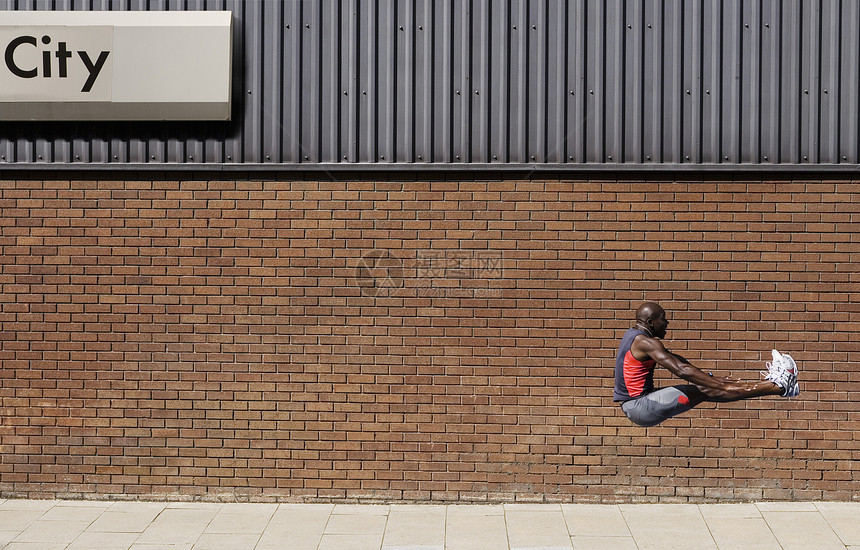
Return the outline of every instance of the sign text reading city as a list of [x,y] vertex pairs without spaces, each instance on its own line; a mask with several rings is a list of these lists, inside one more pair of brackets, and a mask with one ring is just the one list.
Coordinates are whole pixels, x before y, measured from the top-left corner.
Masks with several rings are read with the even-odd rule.
[[[41,78],[68,78],[69,73],[68,66],[70,62],[76,62],[74,56],[76,52],[80,63],[84,65],[88,75],[80,92],[86,93],[90,92],[107,60],[111,52],[102,50],[94,60],[86,50],[70,51],[65,41],[59,41],[54,49],[52,38],[47,35],[42,36],[40,41],[35,36],[24,35],[13,38],[6,47],[4,58],[6,66],[11,73],[18,77],[27,79],[39,77],[41,72]],[[41,51],[41,67],[26,64],[15,58],[19,49],[35,48]]]

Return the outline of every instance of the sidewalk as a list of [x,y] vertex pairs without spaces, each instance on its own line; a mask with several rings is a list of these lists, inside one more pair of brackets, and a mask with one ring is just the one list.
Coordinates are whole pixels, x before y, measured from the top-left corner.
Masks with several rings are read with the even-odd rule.
[[384,550],[611,549],[811,549],[860,549],[860,503],[802,503],[611,505],[562,504],[552,505],[343,505],[321,504],[247,504],[73,501],[0,500],[0,549],[128,549],[141,550],[172,549],[281,550],[366,549]]

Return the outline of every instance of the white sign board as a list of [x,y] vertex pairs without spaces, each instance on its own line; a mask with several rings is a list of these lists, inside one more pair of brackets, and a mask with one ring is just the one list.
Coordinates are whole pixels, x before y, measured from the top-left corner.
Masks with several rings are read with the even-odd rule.
[[229,120],[231,111],[232,12],[48,12],[0,11],[0,120]]

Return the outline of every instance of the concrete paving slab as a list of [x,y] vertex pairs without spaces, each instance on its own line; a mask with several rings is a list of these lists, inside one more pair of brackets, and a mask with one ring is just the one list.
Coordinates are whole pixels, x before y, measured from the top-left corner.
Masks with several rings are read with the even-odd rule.
[[146,543],[136,543],[131,546],[129,550],[192,550],[192,544],[186,543],[179,543],[175,544],[167,543],[150,544]]
[[610,537],[588,536],[575,536],[571,538],[573,550],[638,550],[635,540],[631,537]]
[[44,513],[39,519],[41,521],[69,521],[93,523],[108,507],[97,507],[69,506],[57,505]]
[[[237,534],[209,533],[203,533],[191,549],[196,550],[254,550],[261,535],[257,534],[241,533]],[[285,543],[284,548],[289,547]]]
[[834,531],[840,539],[842,543],[848,546],[856,546],[860,547],[860,503],[816,503],[816,507],[825,520]]
[[756,507],[762,512],[817,512],[818,510],[814,502],[762,502],[756,503]]
[[43,543],[47,544],[52,543],[68,545],[74,541],[88,526],[90,522],[62,521],[36,521],[18,535],[13,541],[13,543]]
[[445,537],[446,507],[440,506],[391,506],[388,517],[382,545],[382,550],[444,550]]
[[707,525],[718,548],[723,549],[732,549],[741,548],[745,550],[780,550],[781,546],[770,530],[767,524],[763,518],[746,518],[742,517],[729,518],[721,517],[707,519]]
[[443,504],[391,504],[387,506],[389,514],[396,513],[425,513],[432,514],[445,513],[450,506]]
[[756,505],[751,503],[743,503],[739,504],[703,504],[699,505],[699,511],[708,523],[711,519],[724,518],[761,518],[762,516],[760,511]]
[[444,544],[440,545],[426,544],[418,544],[396,545],[387,545],[383,539],[382,550],[446,550]]
[[60,501],[54,500],[21,500],[9,499],[0,504],[0,510],[33,511],[47,511],[56,505]]
[[840,518],[827,518],[827,522],[834,531],[842,543],[848,546],[855,546],[860,547],[860,515],[856,515],[851,518],[846,517]]
[[165,508],[168,509],[195,510],[213,510],[216,512],[222,508],[225,504],[224,503],[208,502],[167,502]]
[[325,535],[377,535],[381,538],[385,531],[388,515],[375,514],[368,512],[360,514],[339,514],[333,513],[330,517],[324,531]]
[[682,550],[691,548],[716,550],[716,544],[697,505],[679,504],[653,505],[644,504],[642,505],[620,505],[621,512],[640,550],[651,549],[664,550],[675,549]]
[[19,532],[24,530],[41,517],[46,512],[39,510],[0,510],[0,529],[7,531],[15,531]]
[[143,511],[155,511],[156,514],[166,508],[168,503],[164,502],[151,502],[129,501],[119,501],[117,502],[113,502],[106,512],[116,512],[139,513]]
[[95,532],[85,531],[68,546],[68,550],[126,550],[134,544],[139,536],[139,533],[107,532]]
[[350,504],[336,504],[332,512],[333,515],[351,515],[360,514],[383,515],[387,515],[389,509],[389,505],[372,505]]
[[844,550],[845,546],[821,514],[817,510],[813,512],[787,512],[783,511],[771,512],[763,512],[763,517],[783,549],[788,550],[807,550],[813,548],[817,550]]
[[65,550],[68,544],[62,543],[46,543],[44,542],[32,543],[13,542],[5,546],[3,550]]
[[102,514],[88,527],[88,531],[95,532],[134,533],[141,534],[156,518],[161,511],[148,508],[144,508],[138,511],[120,512],[114,512],[110,509]]
[[321,519],[325,522],[334,509],[334,505],[328,504],[280,504],[271,519],[269,523],[291,523],[317,520]]
[[289,541],[291,549],[300,550],[316,550],[321,540],[331,512],[335,506],[331,505],[307,505],[281,504],[275,512],[266,528],[263,532],[257,545],[257,550],[283,550],[285,541]]
[[632,537],[630,531],[619,507],[615,505],[567,504],[561,506],[570,534],[576,537],[592,537],[596,538],[617,537]]
[[318,525],[300,525],[296,526],[284,524],[270,524],[264,533],[260,537],[256,547],[257,550],[283,550],[285,546],[285,541],[289,541],[289,548],[297,550],[316,550],[323,536],[325,524]]
[[262,514],[267,513],[272,514],[279,508],[279,504],[275,503],[225,503],[220,506],[219,513],[251,513]]
[[277,509],[277,505],[250,505],[246,508],[240,507],[245,505],[231,505],[222,507],[206,528],[205,533],[221,534],[228,533],[232,534],[249,533],[255,533],[259,536],[263,532]]
[[831,514],[839,516],[851,516],[860,513],[860,502],[815,502],[814,505],[817,510],[824,515],[827,516]]
[[328,534],[323,536],[318,548],[318,550],[342,550],[346,549],[353,550],[379,550],[382,542],[382,535],[330,535]]
[[535,504],[514,503],[510,504],[504,504],[503,507],[506,512],[513,511],[525,511],[536,512],[545,511],[554,512],[560,509],[561,504]]
[[196,524],[203,524],[208,525],[217,514],[218,508],[200,509],[186,509],[166,508],[159,514],[153,522],[157,524],[177,524],[181,525]]
[[168,507],[144,530],[137,542],[139,544],[171,544],[176,545],[193,544],[203,533],[217,512],[217,508],[212,507],[205,509],[173,508]]
[[547,549],[570,550],[572,547],[570,535],[567,528],[562,508],[558,505],[553,508],[542,507],[531,510],[524,508],[513,509],[505,506],[508,541],[510,548],[514,550],[537,549]]
[[4,530],[0,530],[0,548],[4,548],[8,544],[12,542],[21,532],[21,530],[5,530],[5,526],[0,520],[0,528],[3,528]]
[[447,513],[448,517],[467,516],[504,516],[505,512],[505,509],[503,505],[449,505],[447,508]]
[[449,550],[500,550],[509,549],[504,515],[490,515],[466,513],[461,509],[454,513],[449,509],[446,522],[446,545]]
[[99,508],[106,509],[112,507],[112,502],[108,501],[90,500],[58,500],[54,506],[68,508],[78,507],[89,508]]

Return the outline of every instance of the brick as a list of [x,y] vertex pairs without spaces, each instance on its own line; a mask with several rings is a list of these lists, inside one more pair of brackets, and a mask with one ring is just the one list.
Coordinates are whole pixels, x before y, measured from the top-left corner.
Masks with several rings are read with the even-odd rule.
[[[670,182],[663,178],[561,181],[521,180],[356,181],[103,180],[64,182],[13,179],[0,186],[0,438],[4,494],[38,497],[125,495],[222,498],[420,500],[476,502],[699,502],[720,499],[850,499],[857,491],[854,382],[860,381],[848,366],[858,326],[852,254],[858,252],[855,182],[715,178]],[[802,363],[804,394],[797,400],[764,399],[735,404],[705,405],[650,430],[632,426],[610,400],[613,352],[637,304],[644,299],[662,300],[670,313],[672,347],[705,366],[754,380],[769,349],[793,335],[787,349]],[[498,270],[469,270],[487,251],[499,260]],[[417,260],[438,258],[441,269],[419,270]],[[656,378],[661,385],[676,380],[662,370]]]

